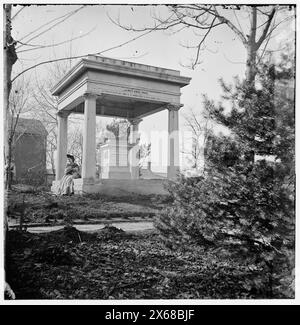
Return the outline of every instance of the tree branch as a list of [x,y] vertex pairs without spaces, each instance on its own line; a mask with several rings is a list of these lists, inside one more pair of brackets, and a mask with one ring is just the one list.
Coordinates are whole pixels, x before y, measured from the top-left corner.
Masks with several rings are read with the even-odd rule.
[[15,15],[14,13],[14,16],[10,19],[13,20],[18,16],[16,15],[20,15],[19,14],[24,8],[25,10],[25,6],[24,6],[18,10],[18,13],[17,11]]
[[[265,39],[267,39],[279,25],[289,20],[294,19],[294,16],[289,16],[291,17],[287,17],[275,25],[270,30],[266,36]],[[273,36],[271,37],[269,38],[271,38],[275,37]]]
[[[57,59],[44,61],[30,67],[22,71],[13,78],[11,82],[13,83],[16,79],[28,71],[33,69],[37,67],[42,65],[60,61],[75,59],[83,58],[89,55],[88,53],[83,55],[66,57]],[[157,29],[154,28],[154,29],[149,30],[146,32],[138,36],[131,39],[120,44],[107,49],[90,55],[100,55],[106,52],[119,48],[140,38],[152,32]]]
[[256,44],[256,48],[259,49],[259,48],[264,40],[265,40],[266,37],[271,23],[276,11],[276,8],[274,7],[271,12],[269,16],[268,16],[269,18],[267,23],[264,29],[260,38],[259,39]]
[[234,32],[240,39],[245,46],[247,45],[247,40],[242,32],[231,22],[226,18],[225,17],[220,15],[217,10],[216,7],[215,5],[213,11],[210,12],[221,21],[227,25],[230,29],[234,31]]
[[[107,16],[112,23],[119,27],[120,27],[125,30],[130,31],[140,32],[145,31],[162,30],[166,30],[170,28],[180,24],[180,21],[176,20],[170,20],[174,14],[174,13],[167,18],[166,20],[162,21],[157,18],[155,19],[160,22],[159,23],[159,24],[152,27],[135,28],[131,26],[127,26],[123,25],[118,21],[114,20],[107,12]],[[167,24],[167,26],[162,26],[165,24]]]
[[53,22],[70,15],[76,12],[81,8],[83,7],[80,7],[80,8],[67,13],[68,14],[65,14],[59,17],[53,19],[44,24],[33,31],[30,32],[24,36],[18,41],[20,41],[24,40],[24,39],[37,31],[42,30],[40,29],[52,23]]
[[[200,42],[198,46],[198,48],[195,61],[194,62],[192,65],[192,69],[193,67],[193,70],[196,65],[198,61],[201,47],[204,43],[204,42],[212,28],[214,27],[214,23],[216,19],[216,18],[215,16],[212,22],[210,27],[206,33],[203,38]],[[219,23],[222,24],[222,23],[223,22]]]
[[249,39],[250,44],[254,44],[252,45],[256,46],[256,39],[257,21],[257,10],[255,6],[253,6],[252,9],[252,14],[251,19],[252,17],[251,24],[251,29]]
[[84,37],[90,34],[96,27],[93,27],[91,30],[86,33],[76,37],[58,43],[47,45],[36,45],[25,43],[18,41],[17,42],[23,45],[27,46],[34,47],[33,49],[22,50],[17,52],[18,53],[26,52],[35,50],[43,48],[52,47],[53,47],[65,44],[73,41]]

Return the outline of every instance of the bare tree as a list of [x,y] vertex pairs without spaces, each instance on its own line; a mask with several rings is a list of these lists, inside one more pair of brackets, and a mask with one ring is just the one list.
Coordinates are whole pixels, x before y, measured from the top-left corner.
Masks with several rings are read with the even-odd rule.
[[[32,92],[32,96],[35,104],[32,110],[32,114],[42,122],[46,129],[48,134],[47,137],[47,165],[50,165],[52,170],[53,174],[55,173],[55,161],[54,156],[57,146],[57,127],[58,123],[57,119],[58,105],[58,101],[56,97],[52,96],[51,90],[56,83],[65,75],[69,68],[69,65],[67,61],[61,62],[55,62],[49,67],[48,72],[45,78],[41,81],[40,77],[36,76],[35,84],[34,89],[36,90]],[[79,119],[75,116],[70,119],[71,123]]]
[[76,128],[69,134],[68,141],[68,152],[73,155],[78,162],[81,167],[82,165],[82,159],[83,141],[83,137],[82,130],[78,128]]
[[9,108],[7,136],[7,149],[5,159],[6,178],[5,183],[7,189],[11,189],[12,181],[12,171],[13,167],[12,164],[14,148],[15,144],[18,140],[26,131],[25,129],[17,133],[17,129],[20,117],[22,114],[27,113],[30,109],[30,85],[29,81],[22,80],[14,84],[11,90],[11,94],[9,102]]
[[147,169],[150,170],[151,170],[151,163],[150,159],[151,153],[151,143],[144,143],[140,145],[139,146],[139,155],[140,159],[139,163],[140,171],[146,162],[147,162]]
[[[221,27],[225,27],[232,32],[241,42],[244,46],[247,55],[246,64],[246,82],[250,84],[253,89],[255,88],[255,79],[257,72],[257,63],[262,60],[270,40],[274,35],[274,31],[283,23],[295,20],[295,11],[293,6],[282,6],[278,5],[260,6],[256,5],[240,6],[236,5],[232,6],[192,4],[178,4],[174,5],[167,5],[168,12],[167,16],[162,17],[159,13],[155,12],[153,16],[154,25],[139,27],[130,25],[122,24],[120,19],[115,20],[111,18],[113,22],[122,28],[131,31],[141,32],[157,30],[169,30],[176,34],[184,29],[190,29],[200,38],[195,46],[186,46],[196,51],[191,68],[195,68],[201,62],[200,57],[200,52],[206,49],[206,42],[211,35],[213,30]],[[255,152],[249,152],[249,163],[254,161]],[[247,18],[241,17],[241,13],[246,14]],[[197,34],[200,30],[203,34],[201,35]]]
[[[17,57],[15,49],[16,42],[13,39],[11,35],[11,24],[12,16],[11,18],[12,4],[5,4],[3,8],[3,12],[4,16],[3,18],[4,22],[4,32],[3,30],[4,44],[3,56],[4,62],[4,123],[4,135],[5,139],[4,146],[4,155],[6,160],[6,157],[11,157],[9,150],[8,134],[9,126],[10,115],[9,108],[9,100],[11,89],[12,84],[11,79],[12,68],[16,61],[17,61]],[[11,171],[11,158],[6,162],[7,170]],[[6,180],[6,187],[11,187],[7,182],[11,178],[7,175]]]
[[[249,82],[253,82],[256,74],[256,64],[259,57],[263,55],[273,32],[280,24],[294,19],[294,13],[289,12],[290,7],[286,6],[277,6],[273,5],[267,6],[241,6],[237,5],[233,6],[210,5],[196,4],[176,4],[172,5],[167,5],[168,13],[168,17],[162,17],[158,12],[154,12],[153,18],[154,24],[151,26],[138,27],[121,23],[120,19],[114,19],[110,18],[114,23],[126,30],[140,32],[158,30],[172,30],[173,34],[185,29],[192,29],[199,38],[198,43],[194,46],[186,46],[196,51],[194,59],[191,67],[194,68],[200,63],[200,54],[205,48],[205,44],[213,30],[222,26],[227,28],[234,33],[244,46],[247,52],[246,71],[246,77]],[[241,16],[239,19],[237,13],[243,13],[247,15],[247,23],[241,23]],[[197,30],[204,33],[201,35],[197,34]],[[284,17],[280,17],[283,11],[285,11]],[[243,30],[247,28],[246,32]]]
[[[20,112],[16,113],[16,110],[22,110],[23,106],[18,103],[18,105],[14,106],[13,102],[10,98],[10,95],[13,83],[17,83],[21,79],[14,77],[12,80],[12,73],[14,64],[18,61],[18,52],[20,52],[19,48],[23,46],[28,46],[33,47],[36,49],[41,46],[33,46],[32,44],[24,43],[26,41],[16,40],[12,38],[12,21],[24,7],[23,7],[12,17],[12,4],[5,4],[3,8],[4,20],[4,93],[4,126],[5,146],[4,144],[5,158],[10,157],[6,163],[7,170],[11,171],[11,150],[12,138],[11,134],[16,129]],[[30,38],[28,42],[38,37],[47,32],[61,23],[83,8],[83,6],[68,14],[57,18],[45,24],[38,29],[24,36],[22,40],[29,36]],[[6,178],[6,187],[11,187],[10,172]],[[40,28],[50,24],[58,20],[60,20],[45,30],[40,31]],[[14,114],[17,114],[17,118],[10,117],[12,110]],[[36,31],[38,31],[38,34],[31,37]],[[51,46],[60,45],[62,44],[51,44]],[[18,76],[24,75],[22,71]],[[15,123],[13,126],[9,123]]]
[[188,114],[184,115],[185,123],[186,127],[191,133],[191,138],[192,144],[191,149],[187,151],[184,149],[182,153],[186,155],[188,160],[191,164],[191,168],[197,171],[201,170],[201,159],[203,159],[204,148],[209,135],[209,133],[212,127],[210,118],[207,113],[202,117],[197,116],[192,109]]

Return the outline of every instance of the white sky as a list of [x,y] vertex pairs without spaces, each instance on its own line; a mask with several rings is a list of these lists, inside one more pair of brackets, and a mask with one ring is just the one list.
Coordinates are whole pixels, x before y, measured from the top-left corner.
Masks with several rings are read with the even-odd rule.
[[[63,45],[36,51],[20,52],[18,55],[20,59],[14,67],[14,74],[41,61],[73,55],[82,55],[102,51],[125,42],[137,36],[137,33],[126,31],[115,25],[109,20],[108,15],[114,18],[119,17],[122,23],[132,25],[136,27],[152,24],[151,16],[156,12],[163,16],[167,13],[166,8],[162,6],[106,5],[87,5],[77,13],[58,26],[34,40],[29,41],[31,37],[39,33],[36,32],[29,37],[22,39],[25,35],[35,30],[50,20],[63,15],[81,6],[82,5],[47,5],[41,6],[33,5],[25,8],[13,20],[13,27],[12,34],[14,39],[33,44],[47,45],[62,42],[69,39],[74,38],[91,31],[87,36]],[[245,71],[246,51],[244,47],[233,32],[226,26],[222,25],[213,30],[206,43],[208,49],[200,55],[202,63],[194,71],[181,65],[186,64],[196,55],[193,50],[184,48],[181,44],[196,45],[200,38],[191,30],[186,30],[173,35],[168,31],[159,31],[151,33],[137,40],[119,48],[106,52],[104,56],[173,69],[180,70],[181,75],[191,77],[190,85],[182,88],[181,102],[185,105],[180,111],[180,129],[185,130],[183,115],[188,113],[192,109],[200,116],[202,107],[201,95],[206,94],[217,101],[222,91],[218,81],[221,77],[229,83],[235,75],[243,76]],[[140,130],[149,134],[149,130],[167,130],[167,110],[145,118],[140,125]],[[280,47],[281,42],[292,34],[294,28],[292,24],[286,24],[280,27],[274,38],[270,40],[269,46],[275,49]],[[47,66],[41,66],[25,74],[34,79],[37,75],[41,78],[47,78]],[[246,33],[248,26],[247,12],[242,10],[236,13],[241,27]],[[237,25],[238,21],[231,9],[223,12]],[[21,8],[17,5],[13,10],[12,16]],[[31,47],[23,46],[19,50],[31,49]],[[46,29],[48,27],[42,27],[39,31]],[[77,62],[73,60],[72,65]]]

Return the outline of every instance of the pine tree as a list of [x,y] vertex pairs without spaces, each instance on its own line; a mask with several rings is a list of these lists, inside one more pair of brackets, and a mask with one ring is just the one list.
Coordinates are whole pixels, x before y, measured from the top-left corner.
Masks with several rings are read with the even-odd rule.
[[[169,189],[175,203],[157,220],[157,227],[167,243],[173,246],[191,243],[208,246],[214,249],[226,251],[245,259],[256,272],[255,285],[251,282],[251,288],[255,287],[265,297],[289,296],[293,294],[291,287],[282,285],[282,281],[290,284],[290,274],[293,267],[294,231],[294,190],[293,186],[294,172],[294,98],[288,95],[287,88],[282,79],[283,71],[278,67],[262,64],[258,70],[257,81],[255,85],[235,79],[235,86],[220,82],[224,92],[222,103],[217,104],[205,97],[204,105],[216,122],[227,128],[231,133],[227,136],[210,135],[206,152],[206,161],[204,175],[195,179],[181,178],[178,182],[171,184]],[[286,69],[285,74],[291,78],[291,72]]]

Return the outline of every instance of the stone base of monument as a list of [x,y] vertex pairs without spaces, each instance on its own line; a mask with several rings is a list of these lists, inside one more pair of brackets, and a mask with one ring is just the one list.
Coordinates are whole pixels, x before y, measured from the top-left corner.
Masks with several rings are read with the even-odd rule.
[[[93,193],[97,192],[97,189],[95,187],[95,180],[92,178],[88,179],[90,178],[82,179],[84,178],[80,178],[78,179],[74,179],[74,190],[75,194],[84,193]],[[60,183],[60,181],[53,181],[51,188],[51,192],[55,194],[57,194]]]
[[95,181],[93,178],[82,178],[78,179],[74,179],[74,190],[75,194],[94,193],[98,192],[97,191],[97,189]]
[[[166,179],[135,179],[137,180],[129,179],[98,179],[94,180],[90,179],[74,179],[74,188],[75,194],[94,193],[100,193],[104,195],[121,196],[133,194],[148,195],[154,194],[157,195],[166,195],[169,193],[165,188],[167,181]],[[55,191],[58,185],[59,185],[59,181],[54,181],[51,189],[53,193],[57,193]]]
[[101,179],[131,179],[131,174],[128,166],[120,166],[118,167],[111,167],[103,168],[101,174]]
[[153,194],[158,195],[167,195],[168,193],[164,186],[167,182],[167,180],[157,179],[133,179],[129,180],[123,179],[115,179],[113,180],[111,179],[101,180],[101,184],[98,188],[97,192],[102,193],[106,195],[119,196],[125,195],[129,195],[132,193],[143,195],[149,195]]

